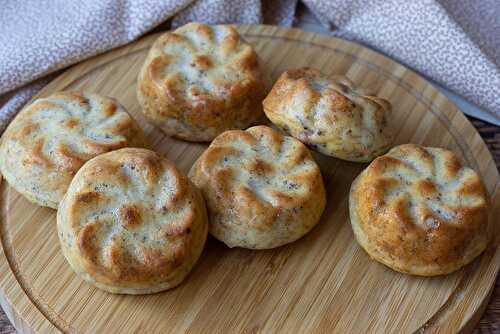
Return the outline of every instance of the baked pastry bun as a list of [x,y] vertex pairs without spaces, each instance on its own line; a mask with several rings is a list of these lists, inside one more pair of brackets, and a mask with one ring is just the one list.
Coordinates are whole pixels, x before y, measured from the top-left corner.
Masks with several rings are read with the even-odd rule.
[[210,233],[230,247],[240,247],[252,249],[267,249],[277,247],[297,240],[313,228],[318,222],[325,206],[325,191],[320,171],[307,148],[297,140],[291,137],[285,136],[266,126],[255,126],[244,131],[240,130],[227,131],[217,137],[192,167],[189,175],[194,184],[201,189],[206,200],[210,224]]
[[231,129],[243,129],[263,118],[261,102],[265,96],[265,86],[260,76],[257,55],[253,48],[242,39],[233,27],[221,25],[212,26],[198,23],[191,23],[161,35],[152,46],[141,70],[138,79],[137,96],[143,111],[149,120],[170,136],[191,141],[210,141],[223,131]]
[[194,266],[203,250],[208,231],[208,224],[205,205],[201,193],[171,162],[150,150],[135,148],[125,148],[101,155],[87,162],[77,173],[59,207],[57,218],[57,226],[62,252],[74,271],[85,280],[108,292],[126,294],[149,294],[172,288],[181,283]]
[[59,92],[47,97],[38,99],[23,109],[10,124],[2,136],[0,143],[0,170],[10,185],[29,200],[38,205],[57,208],[73,177],[80,167],[88,160],[102,153],[129,146],[144,146],[144,138],[141,130],[135,121],[116,100],[94,94],[77,92]]
[[384,153],[390,148],[393,136],[388,123],[391,106],[388,101],[365,93],[359,89],[346,77],[339,76],[327,77],[317,70],[310,67],[285,71],[277,81],[263,103],[265,114],[275,125],[294,137],[321,153],[346,160],[358,162],[367,162]]
[[397,271],[414,275],[429,276],[447,274],[456,270],[467,264],[484,251],[488,243],[488,201],[487,194],[477,173],[468,167],[464,167],[452,152],[444,149],[408,144],[394,147],[387,154],[377,158],[360,174],[352,184],[349,201],[350,218],[355,237],[363,249],[374,259]]

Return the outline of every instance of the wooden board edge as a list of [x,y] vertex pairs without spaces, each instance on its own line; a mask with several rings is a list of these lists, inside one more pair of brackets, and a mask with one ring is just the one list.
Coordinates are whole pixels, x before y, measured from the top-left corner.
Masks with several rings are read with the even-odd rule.
[[[474,160],[487,159],[487,165],[491,166],[490,171],[482,170],[478,170],[479,173],[493,172],[493,177],[498,181],[493,189],[495,189],[491,198],[493,203],[500,202],[500,175],[493,158],[486,144],[472,124],[458,107],[435,87],[435,85],[426,80],[416,72],[381,54],[366,47],[340,38],[309,32],[294,28],[284,28],[275,26],[263,25],[241,25],[236,27],[245,34],[258,30],[260,35],[264,34],[281,36],[288,39],[299,41],[307,40],[322,45],[329,45],[332,39],[347,49],[360,49],[365,53],[375,60],[374,64],[379,64],[388,58],[397,68],[405,70],[409,76],[415,78],[419,81],[423,81],[434,89],[436,94],[436,99],[440,99],[445,101],[446,110],[439,109],[443,111],[442,116],[451,124],[460,123],[466,126],[465,131],[469,131],[474,134],[474,143],[470,144],[481,146],[481,150],[470,150]],[[463,319],[462,323],[458,327],[459,332],[470,332],[480,319],[486,308],[495,285],[496,278],[500,269],[500,251],[495,242],[489,251],[491,255],[489,267],[494,266],[492,272],[489,276],[482,276],[480,280],[488,280],[488,277],[492,277],[489,283],[489,288],[483,296],[481,305],[471,314],[469,318]],[[453,317],[453,313],[436,321],[435,325],[430,325],[425,328],[439,331],[439,325]],[[496,210],[492,207],[492,220],[496,217],[500,217],[500,209]],[[429,105],[434,106],[433,101],[427,101]],[[487,255],[483,254],[481,258],[481,263]],[[467,143],[467,146],[472,146]]]
[[160,33],[155,33],[155,34],[143,37],[126,45],[120,46],[89,58],[85,59],[78,63],[63,69],[61,73],[58,75],[39,91],[26,105],[32,101],[44,95],[43,92],[47,90],[51,90],[53,87],[63,83],[67,86],[71,84],[71,81],[64,75],[69,71],[88,71],[104,65],[111,62],[117,58],[130,53],[144,49],[145,46],[148,45],[157,38]]
[[[161,33],[157,33],[140,39],[132,44],[129,44],[96,56],[71,67],[66,70],[42,89],[43,90],[32,99],[42,96],[44,91],[50,90],[53,85],[59,85],[65,78],[64,74],[70,71],[85,70],[89,65],[91,59],[95,60],[89,68],[95,68],[103,65],[130,51],[138,50],[149,44],[153,40]],[[298,29],[294,29],[269,26],[263,26],[269,34],[272,31],[276,31],[293,39],[304,38],[318,41],[321,43],[327,43],[329,39],[333,38],[352,47],[360,47],[366,50],[366,52],[373,54],[376,59],[386,57],[367,48],[348,41],[333,37],[306,32]],[[494,166],[494,161],[484,142],[472,125],[453,103],[436,90],[454,109],[452,113],[453,122],[456,118],[464,123],[466,127],[470,127],[475,134],[475,143],[484,146],[488,154],[486,154]],[[486,306],[494,286],[495,280],[493,279],[490,289],[487,293],[481,305],[477,309],[459,330],[465,331],[479,321],[480,317]],[[244,25],[237,28],[242,29],[256,29],[262,26],[254,25]],[[2,245],[0,245],[2,249],[0,259],[0,268],[3,264],[2,261],[7,261]],[[431,85],[431,84],[410,69],[407,69],[420,79]],[[494,257],[496,260],[500,255],[500,251],[496,247]],[[477,151],[471,150],[475,160],[479,158]],[[0,290],[1,294],[6,296],[6,302],[8,297],[1,285]],[[500,263],[494,263],[496,267],[494,272],[498,273]],[[19,285],[10,269],[8,274]],[[491,198],[497,200],[499,196],[497,191],[495,196]],[[404,67],[393,60],[390,60],[399,66]],[[44,320],[50,323],[44,316],[40,313]],[[496,170],[496,178],[499,179],[498,174],[498,170]],[[36,306],[30,302],[35,309]],[[24,296],[27,300],[29,297]],[[498,190],[498,182],[496,187]],[[10,302],[8,307],[11,307]]]
[[[248,35],[258,31],[260,32],[254,36],[261,35],[277,36],[286,39],[297,41],[306,41],[312,44],[328,47],[333,39],[344,48],[353,50],[358,49],[364,54],[375,60],[365,64],[369,67],[375,66],[382,68],[382,63],[389,61],[396,69],[405,71],[405,75],[412,79],[423,82],[433,88],[435,95],[434,100],[438,100],[445,101],[445,108],[440,108],[422,92],[418,92],[424,102],[441,111],[443,119],[450,124],[459,123],[466,126],[466,131],[474,132],[473,145],[480,145],[481,150],[469,150],[475,160],[479,160],[488,159],[487,165],[492,166],[491,171],[496,179],[500,181],[500,175],[493,158],[487,147],[478,132],[460,109],[450,100],[436,88],[434,84],[425,79],[419,74],[410,68],[406,67],[394,60],[365,46],[346,40],[337,37],[305,31],[295,28],[288,28],[266,25],[239,25],[238,30]],[[390,75],[391,79],[397,81],[407,87],[412,87],[405,79]],[[487,152],[486,157],[483,152]],[[361,58],[356,60],[365,60]],[[413,93],[416,90],[412,89]],[[453,130],[458,130],[454,127]]]
[[30,325],[27,321],[23,320],[13,308],[8,299],[2,287],[0,287],[0,305],[3,311],[12,325],[18,333],[37,333],[32,330]]
[[[481,318],[484,314],[490,301],[495,287],[495,284],[493,284],[488,292],[487,296],[488,297],[484,298],[484,301],[473,315],[468,319],[466,321],[462,328],[460,329],[458,333],[463,334],[468,334],[473,332],[479,323],[481,319]],[[496,276],[498,279],[498,272]]]
[[[495,166],[494,171],[496,179],[500,181],[500,175],[493,158],[486,145],[475,128],[457,106],[438,90],[434,85],[410,68],[404,66],[396,61],[365,46],[346,40],[336,37],[311,32],[307,32],[296,28],[287,28],[269,25],[231,25],[244,35],[254,33],[255,36],[261,35],[266,36],[275,36],[296,41],[307,41],[326,46],[333,40],[349,49],[360,49],[365,53],[376,60],[375,66],[384,61],[390,61],[393,65],[399,69],[404,69],[409,76],[432,86],[435,91],[437,98],[445,100],[450,109],[445,110],[451,117],[444,115],[450,124],[460,122],[466,126],[474,134],[474,141],[481,146],[481,150],[470,150],[476,161],[479,159],[488,159],[487,164]],[[70,76],[65,74],[70,71],[86,71],[95,69],[108,63],[123,55],[142,50],[149,45],[164,32],[159,32],[141,38],[128,44],[109,50],[103,54],[96,55],[66,69],[48,84],[37,94],[30,101],[45,95],[44,92],[60,84],[71,85]],[[398,81],[402,82],[409,86],[409,84],[399,77]],[[478,155],[485,151],[488,153],[483,157]],[[255,31],[259,31],[259,33],[255,35]],[[432,106],[432,101],[428,101]]]
[[[5,252],[2,235],[0,238],[0,266],[3,270],[0,279],[0,305],[11,323],[18,333],[27,334],[43,332],[60,333],[59,329],[52,324],[43,314],[32,301],[15,276]],[[30,312],[30,317],[18,307],[21,303],[24,307],[24,311]],[[2,176],[0,173],[0,188],[4,186]],[[3,231],[0,221],[0,233],[4,232]],[[19,291],[16,297],[14,291]],[[12,302],[16,299],[16,303]]]
[[[483,170],[478,172],[481,174],[488,172],[492,172],[494,178],[498,181],[494,187],[494,191],[491,197],[492,203],[496,203],[500,202],[500,175],[493,158],[486,144],[472,124],[458,107],[435,87],[435,85],[426,80],[413,70],[400,64],[396,61],[389,58],[397,67],[405,69],[409,75],[419,81],[425,81],[425,83],[432,86],[436,93],[436,99],[441,99],[446,101],[446,112],[442,113],[450,124],[456,123],[460,123],[466,126],[465,131],[469,131],[474,134],[474,141],[473,145],[479,145],[482,150],[469,150],[475,160],[488,159],[487,165],[492,166],[489,171]],[[294,28],[288,28],[284,29],[280,27],[270,26],[263,26],[269,35],[277,35],[296,40],[306,40],[325,45],[330,44],[332,39],[349,49],[360,48],[371,57],[375,59],[375,64],[384,61],[388,57],[361,45],[336,37],[313,33]],[[480,280],[488,280],[488,277],[492,277],[490,282],[488,283],[489,287],[481,298],[482,302],[468,318],[465,318],[457,328],[457,332],[464,333],[471,332],[476,324],[478,323],[488,304],[500,269],[500,250],[497,246],[498,242],[494,242],[489,251],[491,254],[488,269],[493,265],[492,275],[486,276],[482,276]],[[432,319],[432,322],[424,324],[421,329],[440,332],[440,325],[445,323],[453,317],[452,313],[443,312],[440,319]],[[252,32],[260,27],[253,25],[243,25],[239,27],[244,31]],[[492,208],[491,218],[494,222],[495,217],[500,217],[500,208]],[[483,261],[486,254],[481,254],[481,262]],[[434,102],[427,101],[432,107]],[[497,232],[496,239],[500,238],[500,236]],[[258,32],[262,35],[262,30]],[[458,303],[463,299],[465,298],[461,298]]]
[[[464,288],[464,292],[449,299],[449,304],[441,309],[423,326],[419,330],[419,332],[447,333],[453,328],[454,332],[463,333],[471,333],[479,322],[488,305],[498,277],[500,266],[500,250],[498,247],[498,232],[500,229],[499,223],[493,219],[500,216],[500,186],[498,183],[492,198],[494,201],[491,209],[489,218],[492,223],[495,230],[496,239],[494,235],[490,244],[483,254],[472,263],[467,266],[467,273],[475,275],[474,279],[468,282],[469,286]],[[478,296],[481,301],[476,307],[469,310],[469,305],[463,302],[472,296]],[[469,314],[465,317],[459,318],[454,317],[458,311]],[[480,282],[475,281],[486,281],[491,283],[485,284],[488,289],[484,289]],[[478,270],[482,270],[482,274],[478,274]]]

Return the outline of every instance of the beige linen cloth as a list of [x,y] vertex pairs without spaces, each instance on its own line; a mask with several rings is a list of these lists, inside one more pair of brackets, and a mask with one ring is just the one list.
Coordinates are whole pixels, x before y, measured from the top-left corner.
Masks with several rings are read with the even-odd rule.
[[[258,23],[292,25],[298,0],[70,0],[1,0],[0,5],[0,134],[18,110],[52,78],[51,73],[87,58],[133,41],[162,22],[171,19],[173,28],[191,21],[213,23]],[[303,2],[334,35],[359,42],[382,52],[394,58],[455,92],[481,107],[500,125],[500,0],[304,0]]]

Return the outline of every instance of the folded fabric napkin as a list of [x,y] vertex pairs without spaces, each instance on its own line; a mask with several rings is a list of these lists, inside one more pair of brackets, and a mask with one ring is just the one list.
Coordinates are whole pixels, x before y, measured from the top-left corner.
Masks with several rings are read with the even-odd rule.
[[[173,28],[191,21],[213,23],[258,23],[292,25],[298,0],[261,1],[257,0],[64,0],[4,0],[0,8],[0,91],[0,133],[16,112],[52,78],[49,74],[92,56],[133,41],[162,22],[171,19]],[[496,0],[425,0],[417,1],[395,0],[303,0],[304,4],[337,36],[357,41],[380,51],[407,65],[487,110],[500,125],[500,2]]]

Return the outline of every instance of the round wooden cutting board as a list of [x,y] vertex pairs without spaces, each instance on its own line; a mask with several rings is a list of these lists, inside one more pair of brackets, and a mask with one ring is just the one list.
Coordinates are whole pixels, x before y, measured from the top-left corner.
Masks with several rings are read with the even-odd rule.
[[[198,264],[185,282],[171,291],[145,296],[112,295],[90,286],[73,273],[60,252],[56,228],[56,211],[31,204],[4,182],[0,186],[1,216],[0,286],[2,306],[20,332],[135,333],[251,333],[256,332],[313,333],[403,333],[426,331],[447,333],[471,330],[487,303],[500,263],[500,252],[493,246],[470,265],[451,275],[433,278],[419,278],[397,273],[371,260],[355,241],[349,224],[347,196],[351,182],[366,165],[346,162],[315,153],[322,170],[328,197],[328,204],[319,225],[305,237],[290,245],[267,251],[230,249],[211,237]],[[368,87],[392,103],[398,143],[410,142],[449,148],[458,154],[465,163],[479,172],[492,198],[494,220],[499,218],[499,176],[492,157],[477,132],[456,107],[426,81],[411,71],[383,56],[353,43],[292,29],[264,26],[239,26],[239,31],[258,51],[270,83],[285,69],[306,66],[316,67],[327,73],[345,74],[358,84]],[[158,35],[154,35],[72,67],[43,89],[40,97],[61,90],[83,90],[115,97],[139,120],[156,150],[175,162],[186,173],[206,146],[170,139],[145,121],[135,96],[137,74],[149,48]]]

